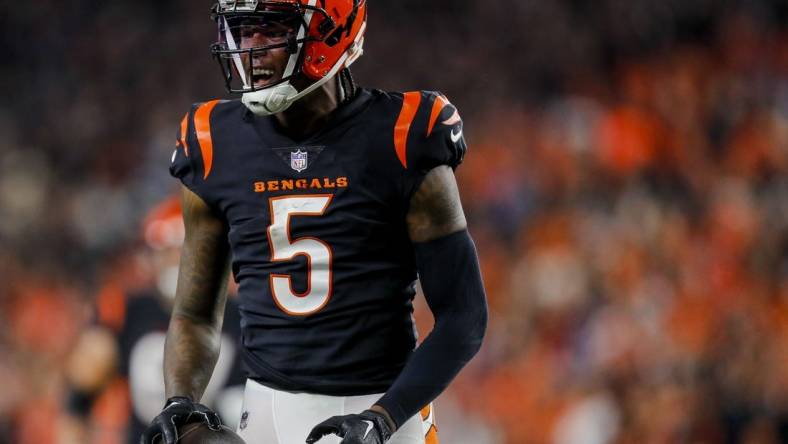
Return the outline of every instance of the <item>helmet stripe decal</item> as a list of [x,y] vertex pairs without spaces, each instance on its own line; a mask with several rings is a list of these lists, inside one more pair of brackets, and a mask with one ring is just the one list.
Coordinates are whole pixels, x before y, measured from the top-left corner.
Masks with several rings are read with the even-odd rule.
[[435,123],[440,113],[445,106],[449,104],[448,100],[443,96],[437,96],[434,101],[432,108],[428,127],[427,132],[427,138],[431,133]]
[[187,157],[189,156],[189,152],[187,140],[188,120],[189,113],[187,112],[184,116],[181,122],[180,129],[180,137],[179,142],[184,149],[185,156]]
[[300,92],[287,98],[292,102],[308,94],[322,85],[335,76],[341,68],[350,66],[351,61],[359,57],[363,51],[362,49],[363,39],[363,32],[367,23],[364,22],[359,33],[354,41],[355,45],[348,48],[348,49],[340,58],[325,76]]
[[417,112],[421,99],[421,92],[404,92],[402,108],[394,128],[394,143],[397,156],[403,166],[407,169],[407,154],[406,147],[409,130]]
[[200,105],[195,112],[194,119],[194,126],[198,142],[203,159],[204,169],[204,179],[206,179],[210,173],[212,166],[213,148],[210,121],[210,115],[213,109],[220,100],[214,100]]

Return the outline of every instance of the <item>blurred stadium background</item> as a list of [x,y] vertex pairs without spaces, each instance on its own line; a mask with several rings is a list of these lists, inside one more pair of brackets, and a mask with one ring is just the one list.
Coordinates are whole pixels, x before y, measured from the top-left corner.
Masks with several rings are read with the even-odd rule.
[[[664,0],[536,1],[407,0],[387,2],[371,0],[365,56],[353,68],[360,84],[393,90],[439,89],[463,112],[470,151],[458,173],[463,199],[480,254],[492,311],[486,345],[439,403],[437,417],[443,443],[569,444],[640,443],[724,443],[771,444],[788,442],[788,24],[788,3],[781,1]],[[218,71],[207,50],[216,33],[208,17],[209,3],[188,0],[118,2],[37,0],[3,7],[0,79],[0,297],[0,443],[43,444],[63,442],[56,427],[64,405],[64,362],[96,306],[111,313],[119,295],[152,279],[151,267],[139,259],[141,222],[149,209],[178,188],[166,172],[179,119],[192,102],[225,96]],[[93,410],[93,443],[119,443],[128,409],[121,388],[103,397]],[[423,335],[431,325],[423,312],[419,320]]]

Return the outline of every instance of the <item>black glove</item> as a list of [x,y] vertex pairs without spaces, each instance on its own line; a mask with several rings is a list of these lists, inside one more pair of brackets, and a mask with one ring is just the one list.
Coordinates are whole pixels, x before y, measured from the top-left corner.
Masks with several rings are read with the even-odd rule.
[[213,430],[221,430],[222,422],[217,414],[202,404],[195,403],[190,399],[186,397],[173,397],[168,399],[162,412],[156,417],[153,420],[149,426],[141,436],[140,444],[154,444],[154,439],[161,436],[163,439],[164,444],[175,444],[178,439],[178,428],[186,424],[201,422],[205,423]]
[[313,444],[326,435],[333,434],[343,438],[340,444],[382,444],[389,440],[393,432],[386,419],[382,414],[370,410],[366,410],[362,413],[342,416],[334,416],[319,424],[313,428],[306,440],[306,444]]

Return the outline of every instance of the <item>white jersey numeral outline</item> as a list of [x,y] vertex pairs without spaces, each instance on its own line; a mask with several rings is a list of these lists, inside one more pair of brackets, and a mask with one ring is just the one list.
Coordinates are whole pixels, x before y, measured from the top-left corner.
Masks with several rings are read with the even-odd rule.
[[275,302],[282,311],[291,315],[304,316],[317,312],[327,304],[332,294],[332,265],[333,253],[331,247],[322,240],[312,237],[301,237],[294,240],[290,239],[290,221],[292,216],[320,216],[325,213],[333,197],[330,193],[317,195],[288,195],[269,198],[269,204],[271,224],[267,230],[272,262],[283,262],[292,260],[295,256],[302,255],[307,257],[307,289],[302,293],[297,293],[293,290],[291,276],[286,274],[271,274],[269,279],[271,292]]

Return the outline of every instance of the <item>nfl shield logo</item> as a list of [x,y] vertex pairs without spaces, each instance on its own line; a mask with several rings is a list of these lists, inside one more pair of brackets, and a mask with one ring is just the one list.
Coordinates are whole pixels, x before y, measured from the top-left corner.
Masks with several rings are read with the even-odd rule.
[[291,152],[290,158],[290,162],[291,168],[298,172],[300,172],[306,169],[308,165],[308,152],[302,152],[300,149],[295,152]]

